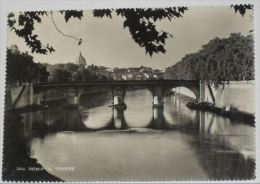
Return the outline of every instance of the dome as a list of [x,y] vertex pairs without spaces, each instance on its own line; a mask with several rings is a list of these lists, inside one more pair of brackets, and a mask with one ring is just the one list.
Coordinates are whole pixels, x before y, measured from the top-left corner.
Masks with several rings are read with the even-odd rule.
[[76,60],[76,64],[80,65],[84,65],[85,67],[86,63],[86,60],[84,56],[83,56],[81,52],[80,53]]

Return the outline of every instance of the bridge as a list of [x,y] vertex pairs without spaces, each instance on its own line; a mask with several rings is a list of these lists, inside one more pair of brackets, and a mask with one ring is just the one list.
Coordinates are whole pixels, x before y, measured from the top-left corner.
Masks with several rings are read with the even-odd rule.
[[137,86],[148,89],[151,93],[153,97],[153,102],[152,102],[154,106],[159,106],[163,105],[163,100],[166,92],[174,88],[179,87],[183,87],[187,88],[192,91],[195,96],[197,101],[204,101],[205,95],[205,82],[197,80],[152,80],[154,81],[148,80],[123,80],[119,81],[112,81],[82,82],[58,83],[32,83],[33,93],[41,93],[51,89],[62,89],[67,99],[70,104],[78,104],[80,97],[88,88],[93,87],[111,90],[112,94],[112,100],[113,100],[112,104],[120,104],[124,103],[125,96],[128,89],[132,87]]

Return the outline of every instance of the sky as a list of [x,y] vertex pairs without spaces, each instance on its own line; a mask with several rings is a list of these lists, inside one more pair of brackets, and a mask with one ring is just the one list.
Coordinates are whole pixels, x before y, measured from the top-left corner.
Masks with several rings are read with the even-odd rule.
[[84,16],[82,20],[71,18],[67,24],[60,13],[54,13],[53,17],[58,27],[64,33],[84,39],[82,43],[79,47],[77,41],[73,39],[64,36],[57,31],[51,20],[50,16],[43,17],[42,22],[35,25],[35,32],[45,44],[49,43],[56,51],[48,55],[34,54],[30,53],[30,49],[26,46],[24,40],[18,37],[15,33],[8,31],[8,47],[15,43],[21,51],[28,51],[34,58],[35,62],[54,64],[59,63],[66,63],[70,62],[75,63],[80,51],[86,59],[88,65],[92,64],[106,66],[113,68],[116,67],[133,67],[146,66],[158,69],[163,69],[173,65],[180,60],[187,54],[192,53],[197,51],[210,40],[216,37],[222,38],[227,37],[232,33],[238,32],[244,35],[248,35],[249,31],[253,29],[253,20],[252,11],[248,11],[243,17],[228,6],[214,6],[210,7],[190,7],[184,14],[182,18],[174,19],[172,21],[164,20],[156,23],[157,30],[162,30],[172,34],[173,38],[167,39],[165,47],[168,52],[164,53],[155,54],[151,57],[145,53],[145,49],[138,46],[131,37],[128,29],[123,29],[123,24],[124,18],[114,15],[112,19],[108,18],[99,18],[93,17],[90,10],[84,12]]

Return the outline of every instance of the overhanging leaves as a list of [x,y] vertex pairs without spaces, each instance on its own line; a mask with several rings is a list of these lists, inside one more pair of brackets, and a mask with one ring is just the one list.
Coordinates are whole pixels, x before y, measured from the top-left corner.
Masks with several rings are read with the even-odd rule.
[[[93,10],[93,16],[101,18],[106,17],[112,18],[113,11],[115,15],[124,17],[125,19],[123,27],[128,28],[133,39],[140,47],[144,47],[146,52],[151,56],[155,53],[165,53],[166,51],[164,47],[166,39],[172,35],[163,31],[159,31],[156,29],[155,22],[165,19],[172,20],[173,18],[177,18],[182,17],[184,11],[188,9],[185,7],[172,7],[170,8],[160,8],[156,9],[152,8],[145,9],[141,8],[133,9],[119,9],[115,10],[111,9],[107,9]],[[38,35],[33,33],[34,27],[35,22],[40,23],[43,16],[45,15],[49,16],[49,12],[43,11],[37,12],[21,12],[16,18],[12,12],[8,16],[8,24],[9,28],[15,32],[18,36],[23,38],[28,46],[31,50],[33,52],[41,54],[45,54],[53,52],[54,48],[48,45],[43,46],[39,38],[38,40]],[[72,18],[76,18],[81,19],[83,16],[83,11],[71,10],[63,10],[59,12],[64,16],[65,21],[68,22]],[[79,46],[82,41],[81,39],[77,42]]]
[[81,10],[82,11],[72,10],[61,10],[63,11],[59,11],[63,14],[64,14],[65,21],[68,22],[72,17],[75,18],[81,19],[83,16],[83,11]]
[[232,7],[235,11],[235,13],[239,12],[243,17],[244,15],[245,14],[247,10],[249,10],[253,9],[253,5],[247,4],[241,4],[237,5],[231,5],[231,9]]

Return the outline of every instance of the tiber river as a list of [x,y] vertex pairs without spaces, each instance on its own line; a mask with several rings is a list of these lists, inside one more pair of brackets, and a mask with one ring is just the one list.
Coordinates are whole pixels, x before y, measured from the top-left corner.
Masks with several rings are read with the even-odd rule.
[[28,138],[28,143],[32,158],[36,158],[40,164],[52,174],[66,181],[107,180],[116,181],[129,180],[133,181],[138,180],[146,181],[157,180],[196,180],[219,179],[254,179],[255,155],[254,144],[255,128],[237,121],[236,122],[208,113],[203,113],[190,110],[185,106],[186,101],[181,101],[172,96],[166,97],[163,109],[152,108],[152,95],[146,90],[128,91],[125,100],[127,107],[126,111],[119,112],[110,108],[111,98],[108,94],[100,94],[90,95],[82,99],[82,105],[79,109],[71,108],[65,108],[61,105],[41,111],[23,114],[26,129],[25,134]]

